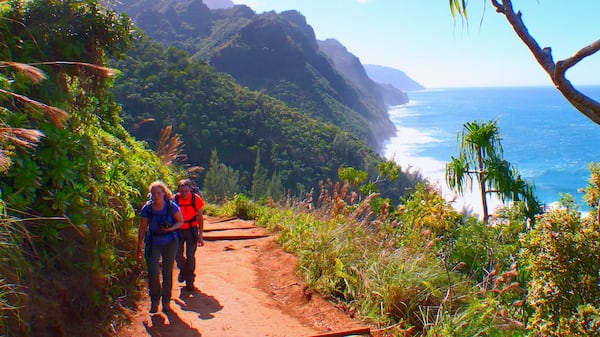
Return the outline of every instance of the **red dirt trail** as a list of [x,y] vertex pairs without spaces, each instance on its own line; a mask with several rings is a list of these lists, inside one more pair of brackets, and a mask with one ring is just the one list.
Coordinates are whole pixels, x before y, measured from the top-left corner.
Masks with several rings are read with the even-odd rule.
[[160,336],[171,337],[258,337],[355,336],[371,336],[349,333],[358,329],[370,329],[365,324],[353,319],[346,313],[307,288],[295,274],[297,262],[294,256],[283,251],[265,229],[256,227],[253,222],[232,218],[227,219],[205,216],[205,245],[197,249],[196,284],[198,292],[183,291],[183,285],[176,280],[177,270],[174,270],[174,283],[171,306],[172,313],[149,315],[149,300],[146,295],[138,305],[138,310],[131,313],[132,323],[119,331],[118,337]]

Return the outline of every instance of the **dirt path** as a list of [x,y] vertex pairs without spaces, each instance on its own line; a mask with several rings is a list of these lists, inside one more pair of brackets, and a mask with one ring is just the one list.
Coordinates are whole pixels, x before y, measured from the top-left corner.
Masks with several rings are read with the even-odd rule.
[[138,311],[133,313],[132,324],[121,330],[118,337],[159,336],[196,337],[244,337],[276,336],[287,337],[312,336],[365,328],[364,324],[357,322],[317,294],[310,292],[295,275],[296,260],[293,256],[282,251],[264,229],[254,227],[253,222],[236,219],[223,219],[206,217],[206,244],[197,250],[196,287],[200,290],[192,293],[183,290],[183,284],[176,283],[173,290],[172,313],[148,315],[149,301],[147,297],[138,305]]

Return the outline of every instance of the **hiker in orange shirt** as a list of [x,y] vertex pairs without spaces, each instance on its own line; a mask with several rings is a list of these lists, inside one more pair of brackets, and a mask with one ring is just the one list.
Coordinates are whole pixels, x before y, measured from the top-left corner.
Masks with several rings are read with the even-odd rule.
[[204,224],[203,219],[202,209],[204,202],[200,196],[192,191],[192,182],[188,179],[184,179],[179,182],[178,187],[178,192],[173,198],[180,208],[184,219],[184,223],[178,231],[179,235],[179,247],[176,256],[176,261],[179,271],[178,282],[186,282],[185,290],[192,291],[196,289],[194,285],[196,264],[195,258],[196,246],[203,246],[203,228]]

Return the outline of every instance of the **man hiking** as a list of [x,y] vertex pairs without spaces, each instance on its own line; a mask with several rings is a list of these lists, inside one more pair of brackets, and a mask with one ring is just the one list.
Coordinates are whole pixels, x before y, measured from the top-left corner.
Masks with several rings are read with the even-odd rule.
[[179,271],[178,282],[186,282],[185,290],[190,291],[196,290],[194,285],[195,277],[195,268],[196,264],[195,257],[196,247],[204,245],[203,234],[203,229],[204,225],[203,218],[202,209],[204,202],[200,196],[192,191],[192,182],[188,179],[182,179],[178,185],[178,191],[174,197],[174,199],[183,214],[184,222],[178,231],[179,235],[179,247],[176,256],[176,263]]

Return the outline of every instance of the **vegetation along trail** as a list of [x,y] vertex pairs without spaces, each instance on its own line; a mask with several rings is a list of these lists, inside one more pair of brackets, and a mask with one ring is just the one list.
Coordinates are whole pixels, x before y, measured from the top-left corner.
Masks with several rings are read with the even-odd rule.
[[295,274],[296,261],[294,256],[283,251],[265,229],[255,227],[253,222],[237,219],[226,219],[207,216],[205,222],[205,245],[197,251],[197,292],[183,291],[183,283],[173,287],[172,313],[166,314],[162,313],[149,316],[148,309],[150,304],[147,295],[138,305],[137,311],[131,313],[132,324],[123,328],[118,337],[150,336],[205,337],[249,336],[280,336],[284,337],[325,335],[334,333],[368,328],[317,294],[310,291]]

